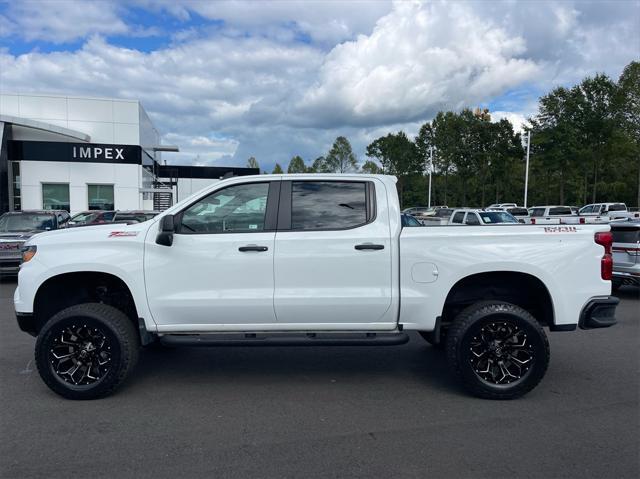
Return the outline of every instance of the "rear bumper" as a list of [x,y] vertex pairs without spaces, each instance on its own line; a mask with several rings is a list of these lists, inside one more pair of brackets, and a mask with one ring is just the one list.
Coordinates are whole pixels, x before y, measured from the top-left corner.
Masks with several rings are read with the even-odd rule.
[[610,327],[616,323],[615,312],[616,308],[619,303],[619,299],[612,296],[604,298],[592,298],[585,306],[581,312],[578,325],[582,329],[590,329]]
[[16,316],[19,328],[23,331],[33,336],[37,336],[36,326],[35,324],[34,315],[31,313],[24,313],[16,312]]
[[640,285],[640,271],[636,266],[633,269],[629,268],[625,271],[625,270],[613,270],[613,276],[614,280],[618,280],[620,283],[625,284]]

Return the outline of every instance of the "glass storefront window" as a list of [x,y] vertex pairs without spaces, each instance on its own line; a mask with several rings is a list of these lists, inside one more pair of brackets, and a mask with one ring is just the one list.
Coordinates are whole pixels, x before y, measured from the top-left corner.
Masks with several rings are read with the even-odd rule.
[[114,210],[114,185],[87,185],[88,189],[88,210]]
[[20,168],[20,164],[17,160],[11,163],[11,170],[12,200],[12,211],[21,211],[21,191]]
[[70,211],[70,205],[69,184],[50,184],[42,183],[43,203],[43,210],[63,210]]

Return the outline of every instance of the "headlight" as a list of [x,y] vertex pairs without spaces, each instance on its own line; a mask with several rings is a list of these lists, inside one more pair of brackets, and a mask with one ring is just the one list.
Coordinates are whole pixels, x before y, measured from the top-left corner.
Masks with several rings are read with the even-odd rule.
[[22,247],[22,263],[25,263],[31,260],[36,254],[37,250],[37,246],[33,245],[29,246],[26,246]]

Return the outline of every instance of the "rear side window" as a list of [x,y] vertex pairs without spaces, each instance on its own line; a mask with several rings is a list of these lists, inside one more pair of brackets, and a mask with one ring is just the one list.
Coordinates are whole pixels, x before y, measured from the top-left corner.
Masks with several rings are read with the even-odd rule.
[[572,213],[571,208],[569,207],[555,207],[549,209],[549,215],[571,215]]
[[365,182],[303,181],[293,181],[292,185],[291,230],[312,230],[345,229],[357,227],[367,223],[367,195]]
[[626,205],[622,204],[613,204],[609,206],[608,210],[611,211],[625,211],[627,210]]
[[453,223],[462,224],[463,222],[464,217],[465,213],[463,212],[457,212],[453,217],[452,221]]

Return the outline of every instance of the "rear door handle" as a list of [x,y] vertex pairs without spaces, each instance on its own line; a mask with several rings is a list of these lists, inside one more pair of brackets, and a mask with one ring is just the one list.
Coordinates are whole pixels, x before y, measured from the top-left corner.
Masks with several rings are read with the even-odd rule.
[[269,248],[265,246],[251,245],[245,245],[247,246],[242,246],[237,249],[241,252],[252,252],[250,251],[257,252],[266,252]]
[[364,244],[355,245],[355,249],[358,250],[380,250],[384,249],[384,245],[368,243],[364,243]]

